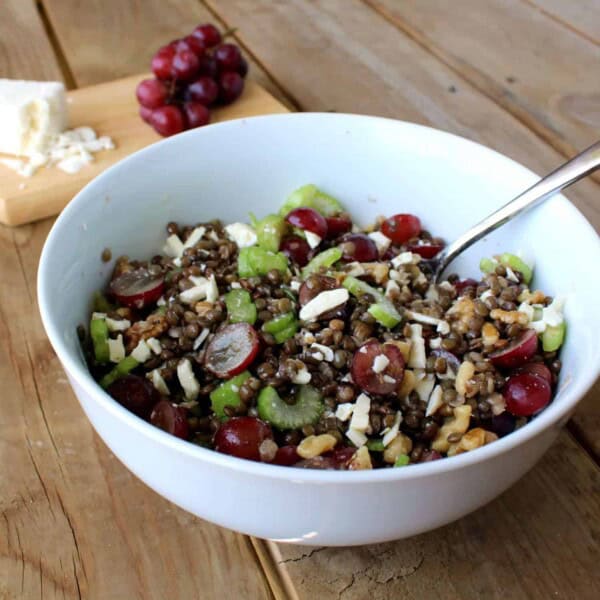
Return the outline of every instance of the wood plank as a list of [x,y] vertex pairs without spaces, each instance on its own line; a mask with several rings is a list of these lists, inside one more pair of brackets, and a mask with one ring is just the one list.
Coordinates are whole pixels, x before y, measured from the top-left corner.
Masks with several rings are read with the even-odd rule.
[[35,0],[3,0],[0,4],[0,78],[15,78],[62,81],[62,74],[36,8]]
[[523,0],[554,19],[595,43],[600,43],[600,3],[596,0],[581,0],[566,2],[563,0]]
[[[145,75],[137,75],[68,92],[69,106],[69,127],[90,126],[100,135],[109,135],[115,144],[115,149],[96,154],[94,162],[74,174],[68,174],[54,167],[40,169],[32,178],[25,178],[0,164],[0,222],[11,225],[18,225],[58,214],[74,196],[91,180],[109,167],[138,150],[160,140],[160,136],[139,117],[134,91],[138,83]],[[285,112],[286,108],[254,81],[249,80],[242,95],[234,104],[213,111],[212,121],[216,122],[248,116]]]
[[[173,39],[188,34],[198,23],[214,21],[213,15],[196,0],[146,0],[142,3],[135,0],[122,0],[118,2],[111,2],[109,8],[105,0],[89,0],[84,3],[74,0],[41,0],[48,19],[65,54],[68,58],[69,67],[78,86],[86,86],[148,71],[151,58],[158,48]],[[290,99],[280,87],[249,57],[251,77],[290,108]],[[110,55],[113,48],[118,48],[118,59]]]
[[294,583],[299,598],[339,598],[345,600],[401,598],[419,600],[425,598],[459,599],[552,598],[591,600],[600,597],[600,572],[597,567],[600,556],[600,471],[594,463],[583,456],[578,446],[567,433],[563,433],[541,463],[511,489],[489,505],[455,523],[429,533],[397,542],[352,548],[330,548],[271,545],[272,552],[281,569]]
[[[333,0],[297,3],[274,3],[267,0],[230,0],[226,2],[204,1],[231,23],[244,23],[238,35],[273,75],[300,104],[303,110],[351,112],[387,116],[426,124],[470,138],[504,153],[540,173],[548,172],[564,161],[564,157],[546,144],[524,124],[478,90],[383,18],[358,0]],[[588,179],[573,188],[567,194],[586,215],[600,227],[600,207],[597,201],[598,185]],[[299,27],[298,23],[310,23],[310,27]]]
[[[597,140],[600,127],[600,95],[596,78],[589,75],[597,70],[600,52],[597,46],[557,21],[551,19],[527,3],[503,0],[490,0],[484,3],[473,0],[462,0],[459,11],[450,3],[438,0],[396,2],[392,0],[364,0],[403,31],[501,106],[510,112],[566,157],[582,150]],[[588,14],[589,22],[600,32],[600,17],[594,22],[594,14]]]

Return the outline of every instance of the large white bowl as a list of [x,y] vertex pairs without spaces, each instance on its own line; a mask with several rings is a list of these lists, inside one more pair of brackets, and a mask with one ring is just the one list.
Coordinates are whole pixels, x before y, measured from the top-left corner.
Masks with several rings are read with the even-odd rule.
[[209,219],[246,220],[248,210],[260,215],[275,210],[292,190],[311,181],[341,199],[359,222],[370,223],[376,215],[409,212],[418,214],[428,229],[450,240],[538,179],[532,172],[504,156],[462,138],[417,125],[379,118],[336,114],[292,114],[238,120],[214,125],[173,137],[134,154],[105,172],[84,188],[58,218],[42,252],[38,281],[39,303],[46,332],[91,423],[116,456],[151,488],[193,514],[226,527],[261,537],[303,544],[342,545],[370,543],[409,536],[446,524],[489,502],[526,473],[549,447],[583,395],[597,378],[600,367],[600,315],[595,270],[600,261],[600,239],[580,213],[563,197],[557,197],[490,236],[455,263],[454,270],[475,276],[479,257],[503,251],[524,251],[536,260],[535,288],[567,297],[568,336],[562,355],[564,365],[556,398],[544,412],[524,428],[484,448],[452,458],[406,468],[356,472],[311,471],[260,464],[223,455],[177,439],[151,426],[120,406],[97,385],[88,372],[77,340],[76,325],[87,322],[92,293],[104,285],[113,266],[101,262],[102,249],[110,247],[114,256],[148,257],[158,252],[164,242],[166,221],[193,222]]

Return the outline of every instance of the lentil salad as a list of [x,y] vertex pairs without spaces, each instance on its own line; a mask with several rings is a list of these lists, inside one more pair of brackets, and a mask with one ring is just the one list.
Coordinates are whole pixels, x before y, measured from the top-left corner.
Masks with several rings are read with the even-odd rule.
[[277,214],[225,226],[218,220],[192,225],[167,224],[167,238],[162,253],[144,261],[118,257],[106,291],[96,294],[88,331],[80,326],[80,337],[92,375],[115,400],[139,416],[179,438],[238,457],[289,466],[348,470],[405,466],[475,450],[523,426],[550,403],[560,369],[558,352],[566,333],[561,301],[531,288],[532,268],[520,257],[507,253],[481,260],[482,277],[478,281],[451,275],[439,285],[433,284],[430,262],[445,244],[422,228],[419,218],[405,213],[377,219],[370,227],[359,229],[337,200],[310,184],[293,192]]

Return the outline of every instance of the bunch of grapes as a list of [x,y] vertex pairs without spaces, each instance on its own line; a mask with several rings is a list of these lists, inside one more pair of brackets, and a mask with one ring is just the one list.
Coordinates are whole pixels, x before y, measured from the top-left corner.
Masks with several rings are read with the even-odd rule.
[[140,107],[140,116],[162,136],[170,136],[185,130],[205,125],[210,121],[210,107],[228,104],[236,100],[242,93],[248,64],[237,45],[225,43],[219,30],[211,23],[197,26],[190,35],[172,42],[158,50],[152,59],[151,68],[156,78],[143,80],[135,90]]

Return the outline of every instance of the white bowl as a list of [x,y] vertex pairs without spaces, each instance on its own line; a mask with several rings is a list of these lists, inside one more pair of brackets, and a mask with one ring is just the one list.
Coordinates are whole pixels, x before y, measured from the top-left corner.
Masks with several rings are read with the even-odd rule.
[[562,353],[563,369],[558,392],[552,404],[528,425],[513,434],[476,451],[452,458],[405,468],[355,472],[316,471],[273,466],[237,459],[178,440],[138,418],[111,399],[89,375],[77,340],[76,326],[88,320],[92,293],[104,285],[113,266],[101,262],[100,255],[107,246],[115,256],[149,257],[161,250],[167,221],[192,222],[219,217],[225,221],[246,220],[250,210],[259,215],[275,210],[292,190],[311,181],[340,199],[360,223],[372,222],[376,215],[409,212],[419,215],[428,229],[450,240],[535,181],[536,175],[510,159],[465,139],[421,126],[379,118],[336,114],[292,114],[237,120],[190,131],[147,148],[118,163],[85,187],[60,215],[48,238],[41,256],[38,283],[40,309],[47,334],[91,423],[116,456],[151,488],[183,508],[211,522],[252,535],[303,544],[346,545],[377,542],[410,536],[451,522],[495,498],[529,470],[551,444],[581,398],[598,377],[600,365],[598,286],[592,266],[600,264],[600,241],[591,226],[564,197],[556,197],[487,238],[455,263],[453,270],[475,276],[479,257],[503,251],[524,251],[536,260],[535,288],[567,296],[568,337]]

